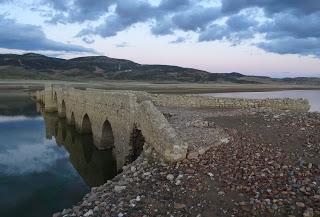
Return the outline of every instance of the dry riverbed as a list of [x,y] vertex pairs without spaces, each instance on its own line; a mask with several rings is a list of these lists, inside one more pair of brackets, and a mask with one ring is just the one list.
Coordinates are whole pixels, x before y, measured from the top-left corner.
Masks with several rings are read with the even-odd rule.
[[295,113],[287,111],[253,110],[198,110],[188,109],[160,108],[179,135],[190,144],[189,153],[201,150],[198,154],[189,155],[187,159],[174,165],[170,165],[160,161],[149,147],[145,147],[145,152],[132,164],[124,167],[123,172],[104,185],[93,189],[80,203],[70,209],[66,209],[59,213],[54,214],[55,217],[66,216],[130,216],[134,217],[151,216],[192,216],[199,217],[230,216],[296,216],[313,217],[320,216],[320,113]]

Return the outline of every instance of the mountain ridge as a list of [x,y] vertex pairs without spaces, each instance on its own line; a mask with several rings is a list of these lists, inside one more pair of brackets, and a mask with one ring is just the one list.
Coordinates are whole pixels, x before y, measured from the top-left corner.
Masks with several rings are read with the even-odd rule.
[[248,76],[237,72],[225,73],[211,73],[203,70],[167,65],[149,65],[136,63],[130,60],[113,58],[105,56],[88,56],[66,59],[51,57],[35,53],[27,53],[22,55],[16,54],[0,54],[0,78],[19,78],[42,79],[56,79],[61,80],[84,79],[126,80],[155,81],[200,82],[200,83],[217,82],[222,82],[246,84],[262,84],[272,82],[281,82],[297,84],[304,83],[308,83],[316,85],[320,85],[320,78],[310,78],[306,77],[296,78],[285,78],[281,79],[264,76]]

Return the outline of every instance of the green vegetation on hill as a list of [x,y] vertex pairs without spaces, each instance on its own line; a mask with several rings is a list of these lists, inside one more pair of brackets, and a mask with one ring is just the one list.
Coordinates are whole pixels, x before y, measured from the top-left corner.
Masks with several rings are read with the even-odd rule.
[[302,78],[274,79],[266,77],[252,76],[247,76],[237,73],[210,73],[205,71],[189,68],[165,65],[145,65],[122,59],[116,59],[103,56],[97,56],[81,57],[68,60],[64,59],[48,57],[40,54],[29,53],[24,55],[8,54],[0,54],[0,79],[46,79],[69,80],[89,79],[92,80],[131,80],[144,81],[167,82],[171,81],[186,82],[193,82],[206,83],[210,82],[246,84],[266,84],[276,82],[291,84],[307,84],[320,85],[320,78]]

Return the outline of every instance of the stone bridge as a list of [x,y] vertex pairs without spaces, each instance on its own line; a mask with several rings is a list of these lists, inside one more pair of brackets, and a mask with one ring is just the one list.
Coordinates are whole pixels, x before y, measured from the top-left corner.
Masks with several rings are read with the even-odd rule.
[[[143,92],[123,91],[106,91],[91,89],[81,90],[72,88],[57,86],[46,86],[45,90],[36,93],[36,99],[44,104],[44,108],[45,112],[58,112],[59,117],[66,118],[67,123],[74,126],[81,133],[92,133],[95,146],[99,149],[106,149],[115,148],[115,155],[123,155],[123,153],[134,153],[142,148],[137,146],[135,137],[140,134],[144,136],[145,143],[152,147],[161,157],[167,161],[172,162],[186,158],[187,150],[187,146],[180,141],[173,129],[165,118],[148,98],[147,94]],[[124,162],[119,162],[119,165],[124,164]]]
[[[192,95],[174,95],[152,94],[136,91],[125,91],[121,90],[111,91],[91,89],[81,90],[63,86],[47,85],[44,91],[39,91],[35,94],[35,98],[44,105],[45,112],[57,112],[61,118],[66,118],[66,122],[70,125],[74,125],[78,132],[85,134],[92,133],[95,146],[99,149],[114,149],[116,155],[133,154],[142,149],[141,145],[136,136],[143,136],[143,142],[154,149],[160,157],[169,162],[175,162],[186,158],[188,145],[183,143],[162,113],[157,108],[157,106],[176,107],[207,108],[253,108],[268,107],[278,109],[286,109],[300,111],[308,111],[309,107],[308,101],[301,99],[296,100],[292,99],[265,99],[261,100],[245,99],[215,98],[206,96]],[[120,161],[117,165],[124,165],[125,158]]]

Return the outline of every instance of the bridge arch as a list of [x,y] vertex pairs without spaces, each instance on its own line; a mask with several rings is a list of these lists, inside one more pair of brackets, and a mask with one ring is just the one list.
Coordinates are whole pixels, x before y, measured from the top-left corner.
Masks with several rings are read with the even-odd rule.
[[57,101],[58,102],[57,94],[58,93],[54,92],[54,96],[53,100],[55,105],[58,105]]
[[136,160],[140,155],[143,151],[144,146],[145,142],[145,138],[142,133],[142,132],[137,126],[137,124],[134,124],[133,129],[130,136],[130,151],[129,158],[129,162],[132,162]]
[[65,118],[66,116],[66,107],[65,100],[63,99],[61,104],[61,108],[59,114],[59,115],[61,118]]
[[69,122],[70,125],[75,126],[76,123],[75,118],[74,112],[72,110]]
[[92,125],[89,117],[88,114],[86,114],[83,116],[81,128],[81,133],[87,134],[91,134],[93,133],[92,129]]
[[100,143],[100,147],[104,149],[109,149],[114,147],[114,136],[112,127],[108,119],[106,119],[103,124],[102,129],[101,139]]

